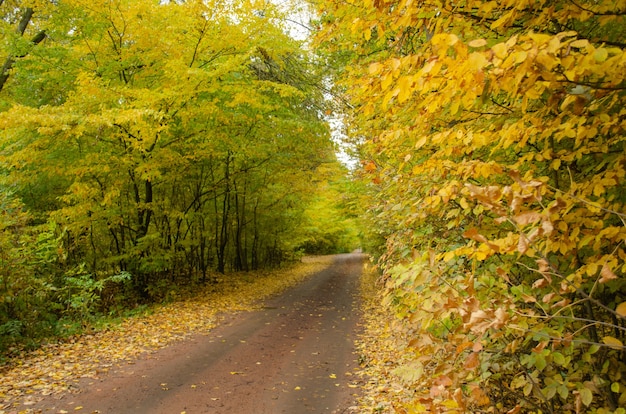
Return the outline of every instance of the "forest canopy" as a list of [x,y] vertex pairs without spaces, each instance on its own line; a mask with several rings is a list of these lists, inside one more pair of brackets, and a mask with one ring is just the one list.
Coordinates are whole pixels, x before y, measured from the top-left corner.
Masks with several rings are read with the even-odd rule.
[[327,125],[321,75],[310,52],[286,33],[283,12],[264,1],[44,0],[0,0],[0,58],[3,62],[0,84],[0,348],[19,340],[63,329],[63,320],[86,320],[91,314],[162,298],[172,286],[215,281],[217,273],[273,267],[296,257],[310,245],[324,253],[350,248],[354,241],[328,235],[346,226],[337,216],[333,229],[313,224],[320,216],[311,207],[337,208],[334,202],[321,200],[320,192],[346,172],[337,161]]

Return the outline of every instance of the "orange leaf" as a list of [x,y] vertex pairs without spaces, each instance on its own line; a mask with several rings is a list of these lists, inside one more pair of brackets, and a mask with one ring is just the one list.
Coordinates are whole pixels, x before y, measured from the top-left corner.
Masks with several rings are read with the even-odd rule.
[[456,347],[456,351],[458,355],[459,354],[465,350],[473,346],[474,345],[473,342],[464,342]]
[[465,362],[464,364],[464,368],[468,369],[472,369],[478,366],[480,361],[479,360],[479,354],[474,352],[472,352],[468,357]]
[[371,161],[367,163],[364,168],[367,172],[372,172],[376,170],[377,168],[374,162]]
[[626,318],[626,302],[623,302],[616,307],[616,310],[615,310],[618,315],[624,318]]

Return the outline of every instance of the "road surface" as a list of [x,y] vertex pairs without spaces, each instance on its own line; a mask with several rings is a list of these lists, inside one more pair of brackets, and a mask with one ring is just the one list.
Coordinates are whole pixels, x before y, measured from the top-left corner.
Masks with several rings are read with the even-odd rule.
[[354,345],[358,328],[358,281],[365,256],[357,254],[337,255],[332,266],[278,297],[265,301],[262,310],[224,316],[219,326],[207,334],[197,335],[152,354],[145,355],[134,363],[107,374],[98,379],[83,379],[74,393],[46,399],[37,404],[36,412],[49,413],[69,412],[114,414],[137,413],[164,414],[195,413],[228,414],[260,414],[353,413],[359,380],[354,373],[357,367]]

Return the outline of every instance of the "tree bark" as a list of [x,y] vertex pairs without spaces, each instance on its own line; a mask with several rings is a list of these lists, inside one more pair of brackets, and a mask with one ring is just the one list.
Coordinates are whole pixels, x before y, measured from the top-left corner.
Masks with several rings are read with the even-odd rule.
[[[231,189],[230,176],[230,167],[232,152],[229,151],[226,158],[224,167],[225,171],[224,174],[225,188],[223,197],[222,214],[222,219],[220,224],[219,237],[216,237],[218,268],[218,272],[225,274],[225,269],[226,257],[225,257],[229,231],[228,226],[230,203],[230,193]],[[216,219],[218,216],[217,204],[216,205]]]

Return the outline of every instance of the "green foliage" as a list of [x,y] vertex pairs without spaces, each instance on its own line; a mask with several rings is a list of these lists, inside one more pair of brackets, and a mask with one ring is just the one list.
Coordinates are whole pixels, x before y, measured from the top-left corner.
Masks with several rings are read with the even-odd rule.
[[[71,0],[59,2],[32,2],[29,8],[8,0],[0,4],[2,42],[0,52],[11,64],[0,90],[0,155],[3,197],[11,198],[23,216],[16,225],[7,222],[2,241],[7,245],[2,281],[4,292],[0,317],[5,347],[14,340],[42,336],[55,331],[69,333],[94,321],[94,316],[146,302],[168,300],[177,287],[216,281],[215,273],[275,267],[297,256],[305,240],[328,238],[324,248],[345,249],[355,241],[341,239],[347,224],[338,218],[322,231],[312,230],[312,222],[332,218],[320,210],[321,217],[311,217],[312,204],[321,209],[335,208],[319,196],[330,176],[323,169],[338,167],[325,119],[322,75],[314,59],[281,28],[282,12],[264,1],[229,2],[217,1],[160,2],[149,0]],[[15,32],[21,20],[24,31]],[[32,39],[45,33],[45,40]]]
[[362,225],[359,215],[360,211],[355,199],[355,191],[352,187],[352,183],[347,176],[346,168],[335,163],[323,165],[317,170],[317,178],[314,183],[318,194],[308,206],[303,216],[301,233],[304,241],[300,242],[300,247],[308,254],[330,254],[351,252],[362,247],[363,237],[361,230]]

